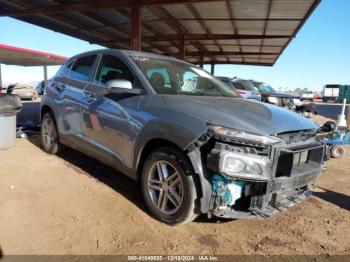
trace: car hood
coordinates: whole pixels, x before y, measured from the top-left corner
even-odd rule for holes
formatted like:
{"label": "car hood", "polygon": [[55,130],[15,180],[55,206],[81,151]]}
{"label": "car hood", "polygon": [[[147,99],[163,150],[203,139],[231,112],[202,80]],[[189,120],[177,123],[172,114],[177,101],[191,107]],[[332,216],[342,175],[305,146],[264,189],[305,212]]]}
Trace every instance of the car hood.
{"label": "car hood", "polygon": [[193,96],[169,95],[163,95],[164,101],[168,109],[183,113],[212,124],[232,128],[263,135],[269,135],[304,130],[316,129],[317,127],[312,121],[290,110],[264,103],[237,98],[215,97]]}

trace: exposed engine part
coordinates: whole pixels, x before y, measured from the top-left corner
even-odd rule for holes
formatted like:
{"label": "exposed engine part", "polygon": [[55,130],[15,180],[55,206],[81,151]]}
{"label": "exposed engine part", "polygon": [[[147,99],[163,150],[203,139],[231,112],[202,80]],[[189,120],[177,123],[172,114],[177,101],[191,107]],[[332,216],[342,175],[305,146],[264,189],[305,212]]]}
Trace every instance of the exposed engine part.
{"label": "exposed engine part", "polygon": [[242,197],[244,185],[244,181],[236,181],[230,180],[218,174],[214,174],[211,180],[212,184],[212,190],[213,188],[212,194],[213,194],[212,198],[213,202],[213,209],[216,210],[228,208],[234,205],[238,199]]}
{"label": "exposed engine part", "polygon": [[336,123],[333,121],[328,121],[320,127],[320,131],[325,132],[330,132],[334,131],[336,127]]}

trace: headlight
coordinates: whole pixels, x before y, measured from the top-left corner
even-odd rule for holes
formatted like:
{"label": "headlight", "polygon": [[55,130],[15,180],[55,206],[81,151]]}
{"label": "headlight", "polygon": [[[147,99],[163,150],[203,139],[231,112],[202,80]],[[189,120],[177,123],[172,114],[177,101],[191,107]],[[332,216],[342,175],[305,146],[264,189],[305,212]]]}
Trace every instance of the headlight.
{"label": "headlight", "polygon": [[274,104],[278,104],[278,99],[275,97],[268,97],[267,99],[269,103]]}
{"label": "headlight", "polygon": [[266,145],[270,145],[278,143],[282,140],[278,138],[271,136],[267,136],[259,135],[251,133],[248,133],[244,131],[217,126],[210,126],[211,129],[216,135],[231,138],[238,140],[262,144]]}
{"label": "headlight", "polygon": [[264,157],[257,156],[251,155],[245,155],[228,151],[221,151],[220,154],[219,168],[219,172],[227,176],[237,178],[247,179],[262,180],[266,180],[269,178],[268,163],[268,159]]}

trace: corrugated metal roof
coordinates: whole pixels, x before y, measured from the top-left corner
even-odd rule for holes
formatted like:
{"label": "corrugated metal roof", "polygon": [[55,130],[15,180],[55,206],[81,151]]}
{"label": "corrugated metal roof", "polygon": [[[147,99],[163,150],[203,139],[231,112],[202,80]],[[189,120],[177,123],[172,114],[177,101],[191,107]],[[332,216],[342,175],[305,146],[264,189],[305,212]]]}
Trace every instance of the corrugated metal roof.
{"label": "corrugated metal roof", "polygon": [[103,0],[95,1],[73,0],[0,0],[0,15],[12,17],[94,43],[113,48],[130,48],[131,16],[131,6],[141,4],[143,50],[174,56],[178,56],[182,40],[185,45],[185,59],[198,64],[201,60],[212,63],[230,63],[268,65],[273,65],[286,47],[317,6],[321,0],[178,0],[121,0],[117,1]]}

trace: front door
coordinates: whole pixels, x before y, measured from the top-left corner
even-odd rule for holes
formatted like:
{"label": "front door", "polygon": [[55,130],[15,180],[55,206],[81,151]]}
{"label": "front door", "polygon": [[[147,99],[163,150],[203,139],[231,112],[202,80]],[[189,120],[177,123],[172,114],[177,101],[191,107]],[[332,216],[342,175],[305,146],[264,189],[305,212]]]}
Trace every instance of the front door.
{"label": "front door", "polygon": [[95,78],[91,84],[84,90],[89,103],[89,107],[83,110],[83,132],[95,149],[94,150],[104,158],[108,158],[109,162],[124,167],[132,167],[133,144],[137,133],[140,128],[140,124],[134,116],[140,97],[138,96],[126,96],[115,94],[108,94],[108,90],[105,84],[107,81],[119,79],[129,80],[133,85],[135,82],[135,77],[123,61],[114,55],[105,54],[101,57]]}

